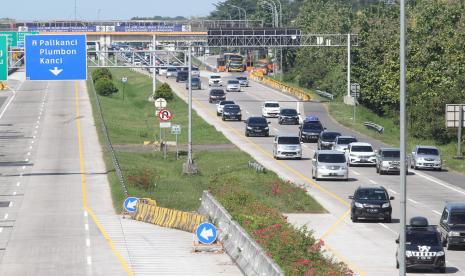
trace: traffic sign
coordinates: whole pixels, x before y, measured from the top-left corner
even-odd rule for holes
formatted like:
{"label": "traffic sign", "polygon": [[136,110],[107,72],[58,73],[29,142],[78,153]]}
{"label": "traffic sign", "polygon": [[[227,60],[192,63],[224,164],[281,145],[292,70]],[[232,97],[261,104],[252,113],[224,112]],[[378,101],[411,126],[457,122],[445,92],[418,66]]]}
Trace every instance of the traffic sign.
{"label": "traffic sign", "polygon": [[160,122],[160,128],[171,128],[171,122]]}
{"label": "traffic sign", "polygon": [[138,198],[134,197],[128,197],[124,202],[123,206],[126,211],[129,212],[135,212],[137,208],[137,206]]}
{"label": "traffic sign", "polygon": [[158,109],[163,108],[167,106],[167,101],[163,98],[157,98],[154,102],[156,108]]}
{"label": "traffic sign", "polygon": [[29,80],[87,80],[86,35],[26,35],[25,56],[26,78]]}
{"label": "traffic sign", "polygon": [[201,223],[197,228],[196,232],[196,236],[199,242],[203,244],[211,244],[216,241],[217,237],[217,230],[215,226],[213,224],[209,223]]}
{"label": "traffic sign", "polygon": [[12,47],[15,47],[24,48],[24,43],[26,34],[27,35],[35,35],[39,33],[40,32],[18,32],[9,31],[5,32],[0,32],[0,35],[7,35],[8,39],[8,45]]}
{"label": "traffic sign", "polygon": [[351,91],[355,93],[358,93],[360,90],[360,84],[356,83],[351,83],[350,88]]}
{"label": "traffic sign", "polygon": [[6,81],[8,78],[8,53],[7,40],[7,36],[3,35],[0,35],[0,81]]}
{"label": "traffic sign", "polygon": [[121,79],[123,83],[127,83],[128,79],[127,77],[122,77],[122,79]]}
{"label": "traffic sign", "polygon": [[161,109],[158,114],[159,119],[163,121],[167,121],[171,120],[173,115],[169,109]]}
{"label": "traffic sign", "polygon": [[176,135],[180,135],[181,133],[181,125],[177,124],[175,124],[171,126],[171,134]]}

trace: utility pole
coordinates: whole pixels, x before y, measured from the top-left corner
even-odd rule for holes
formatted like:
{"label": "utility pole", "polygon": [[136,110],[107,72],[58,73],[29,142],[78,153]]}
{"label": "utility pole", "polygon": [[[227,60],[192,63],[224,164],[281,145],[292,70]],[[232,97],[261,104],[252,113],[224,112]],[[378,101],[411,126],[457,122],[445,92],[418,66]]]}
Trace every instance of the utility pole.
{"label": "utility pole", "polygon": [[156,67],[155,69],[156,63],[156,35],[153,35],[152,44],[152,66],[152,99],[155,100],[155,95],[157,87],[156,78]]}
{"label": "utility pole", "polygon": [[197,167],[194,165],[192,153],[192,80],[191,76],[192,66],[192,46],[189,42],[188,47],[188,154],[186,163],[184,164],[183,171],[186,174],[194,174],[198,172]]}
{"label": "utility pole", "polygon": [[350,79],[351,75],[351,44],[350,46],[351,42],[350,34],[351,33],[347,34],[347,97],[350,97],[351,95],[350,91],[351,81]]}

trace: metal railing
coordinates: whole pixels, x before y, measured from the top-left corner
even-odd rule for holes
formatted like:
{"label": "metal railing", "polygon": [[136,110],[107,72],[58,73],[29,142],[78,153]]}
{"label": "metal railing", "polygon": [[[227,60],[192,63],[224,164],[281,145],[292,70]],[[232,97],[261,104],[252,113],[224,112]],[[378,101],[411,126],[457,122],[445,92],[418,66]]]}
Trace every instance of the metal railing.
{"label": "metal railing", "polygon": [[319,95],[319,96],[331,99],[332,100],[334,99],[334,95],[332,95],[332,94],[325,91],[317,90],[314,91]]}
{"label": "metal railing", "polygon": [[368,128],[368,129],[372,129],[377,131],[379,134],[380,132],[380,134],[384,132],[384,127],[382,127],[382,126],[372,122],[364,122],[364,126]]}
{"label": "metal railing", "polygon": [[249,161],[248,163],[248,167],[255,169],[257,172],[261,173],[265,173],[266,171],[265,167],[258,163],[254,161]]}

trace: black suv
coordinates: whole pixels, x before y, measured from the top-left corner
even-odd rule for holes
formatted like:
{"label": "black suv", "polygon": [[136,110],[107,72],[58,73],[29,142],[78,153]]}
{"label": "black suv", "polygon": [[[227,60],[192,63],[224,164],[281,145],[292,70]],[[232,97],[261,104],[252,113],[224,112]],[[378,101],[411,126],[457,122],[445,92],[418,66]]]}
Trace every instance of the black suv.
{"label": "black suv", "polygon": [[226,95],[224,91],[225,90],[219,89],[213,89],[210,91],[209,98],[209,103],[217,102],[218,101],[226,100]]}
{"label": "black suv", "polygon": [[299,125],[299,114],[296,109],[284,108],[282,109],[281,109],[279,114],[278,117],[278,123],[281,124],[288,124],[288,123],[297,125],[298,123]]}
{"label": "black suv", "polygon": [[448,202],[445,207],[442,214],[439,225],[439,233],[440,231],[442,241],[444,246],[447,246],[447,249],[450,249],[455,246],[465,246],[465,203]]}
{"label": "black suv", "polygon": [[351,220],[356,223],[360,218],[367,219],[372,219],[377,220],[381,219],[387,222],[391,222],[392,207],[391,206],[390,200],[394,200],[394,197],[389,197],[389,196],[385,188],[381,186],[376,187],[372,186],[359,186],[355,191],[353,196],[349,196],[349,199],[352,199],[351,206]]}
{"label": "black suv", "polygon": [[319,121],[315,122],[305,122],[301,125],[299,127],[299,136],[302,142],[307,142],[314,141],[318,140],[320,133],[324,131],[324,129],[322,125]]}
{"label": "black suv", "polygon": [[[424,269],[439,270],[440,273],[446,273],[446,268],[445,253],[442,245],[440,235],[435,226],[428,225],[427,219],[423,217],[412,217],[409,224],[406,228],[406,248],[405,257],[406,269]],[[399,268],[399,246],[396,253],[396,267]],[[395,243],[399,243],[399,239],[397,239]]]}
{"label": "black suv", "polygon": [[188,72],[186,71],[178,71],[177,74],[176,78],[176,82],[184,82],[188,81]]}
{"label": "black suv", "polygon": [[239,121],[243,120],[242,119],[241,110],[239,105],[233,104],[227,104],[223,106],[222,119],[224,121],[228,119],[235,119]]}
{"label": "black suv", "polygon": [[268,125],[269,123],[265,118],[261,117],[249,117],[245,122],[246,126],[245,129],[245,136],[258,135],[262,135],[266,137],[270,136],[269,135],[269,127]]}
{"label": "black suv", "polygon": [[332,148],[335,143],[336,138],[339,136],[341,136],[341,133],[337,132],[328,131],[324,131],[320,133],[318,140],[318,148],[319,150],[328,149],[332,149]]}

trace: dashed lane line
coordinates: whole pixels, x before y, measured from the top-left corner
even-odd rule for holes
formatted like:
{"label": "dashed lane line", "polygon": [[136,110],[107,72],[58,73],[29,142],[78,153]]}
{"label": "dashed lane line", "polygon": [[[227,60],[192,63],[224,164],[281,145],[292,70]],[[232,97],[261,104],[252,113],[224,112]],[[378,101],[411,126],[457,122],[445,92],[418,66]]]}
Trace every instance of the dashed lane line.
{"label": "dashed lane line", "polygon": [[432,212],[440,216],[442,215],[439,211],[435,210],[432,210]]}

